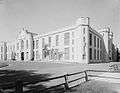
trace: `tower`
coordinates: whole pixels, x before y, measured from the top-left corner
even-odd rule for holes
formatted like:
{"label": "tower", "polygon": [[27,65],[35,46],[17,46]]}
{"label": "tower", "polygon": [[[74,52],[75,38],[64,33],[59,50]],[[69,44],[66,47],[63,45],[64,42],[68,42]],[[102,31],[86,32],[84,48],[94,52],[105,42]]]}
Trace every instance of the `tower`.
{"label": "tower", "polygon": [[78,53],[79,57],[78,55],[80,61],[84,63],[88,63],[89,61],[89,48],[88,50],[89,44],[88,44],[89,30],[90,21],[89,17],[82,17],[80,18],[76,21],[76,25],[78,28],[77,32],[78,30],[77,34],[78,32],[78,38],[80,39],[76,40],[80,43],[78,45],[77,43],[78,49]]}

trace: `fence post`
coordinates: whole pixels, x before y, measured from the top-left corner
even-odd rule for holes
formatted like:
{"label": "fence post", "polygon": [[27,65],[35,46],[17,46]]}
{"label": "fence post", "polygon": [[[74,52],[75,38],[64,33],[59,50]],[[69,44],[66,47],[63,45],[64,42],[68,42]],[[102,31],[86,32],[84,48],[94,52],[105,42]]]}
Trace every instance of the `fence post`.
{"label": "fence post", "polygon": [[88,78],[87,71],[84,71],[85,75],[85,80],[88,81]]}
{"label": "fence post", "polygon": [[23,83],[20,79],[16,81],[15,84],[15,93],[23,93]]}
{"label": "fence post", "polygon": [[68,79],[67,73],[65,76],[64,74],[65,82],[65,89],[68,90],[69,90]]}

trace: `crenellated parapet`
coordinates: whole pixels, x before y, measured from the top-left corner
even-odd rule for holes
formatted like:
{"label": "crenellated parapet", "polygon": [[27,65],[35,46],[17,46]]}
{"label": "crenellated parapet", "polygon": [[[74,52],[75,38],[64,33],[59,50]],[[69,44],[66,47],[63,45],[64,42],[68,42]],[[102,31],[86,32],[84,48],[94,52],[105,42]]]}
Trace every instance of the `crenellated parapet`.
{"label": "crenellated parapet", "polygon": [[82,25],[85,26],[83,25],[89,26],[90,24],[90,18],[88,17],[81,17],[76,21],[76,25]]}

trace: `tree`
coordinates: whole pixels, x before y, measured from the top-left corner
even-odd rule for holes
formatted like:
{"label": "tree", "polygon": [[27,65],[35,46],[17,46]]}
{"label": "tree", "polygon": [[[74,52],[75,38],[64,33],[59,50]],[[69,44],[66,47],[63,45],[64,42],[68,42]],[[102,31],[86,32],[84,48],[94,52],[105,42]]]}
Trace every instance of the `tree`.
{"label": "tree", "polygon": [[50,51],[48,48],[48,45],[45,45],[43,49],[42,48],[43,58],[45,58],[49,55]]}
{"label": "tree", "polygon": [[45,58],[49,57],[49,59],[56,60],[56,59],[61,60],[61,58],[62,58],[64,53],[61,51],[60,51],[57,49],[52,48],[50,49],[48,45],[45,45],[43,49],[42,50],[43,58]]}

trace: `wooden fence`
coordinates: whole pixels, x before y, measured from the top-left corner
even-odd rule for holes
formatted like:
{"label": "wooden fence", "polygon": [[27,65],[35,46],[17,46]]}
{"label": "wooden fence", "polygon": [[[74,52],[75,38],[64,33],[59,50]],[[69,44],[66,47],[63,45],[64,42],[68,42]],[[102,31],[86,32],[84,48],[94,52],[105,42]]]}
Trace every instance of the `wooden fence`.
{"label": "wooden fence", "polygon": [[[60,79],[60,78],[64,79],[64,83],[61,83],[57,85],[45,88],[46,89],[37,89],[37,92],[36,89],[28,90],[29,91],[24,91],[24,88],[25,86],[30,84],[31,83],[23,82],[21,81],[23,80],[18,80],[15,82],[11,83],[7,83],[3,85],[2,83],[2,85],[0,84],[1,91],[5,89],[12,89],[12,91],[10,92],[9,90],[9,93],[45,93],[47,93],[43,91],[48,91],[52,89],[54,89],[58,87],[62,86],[63,89],[59,89],[63,92],[60,93],[66,92],[65,91],[69,90],[74,87],[80,84],[75,85],[71,87],[68,85],[71,83],[79,80],[84,79],[84,82],[86,82],[90,80],[90,77],[94,77],[107,78],[112,78],[114,77],[109,77],[101,76],[97,74],[98,75],[92,74],[89,73],[97,73],[95,72],[100,73],[107,73],[105,72],[110,73],[118,73],[120,72],[108,71],[94,70],[84,70],[86,71],[76,72],[78,73],[66,74],[61,76],[50,78],[44,80],[38,81],[40,82],[44,82],[53,80]],[[68,76],[69,77],[76,75],[81,75],[79,74],[84,74],[84,75],[78,78],[72,80],[68,80]],[[116,79],[120,79],[120,78],[113,78]]]}

